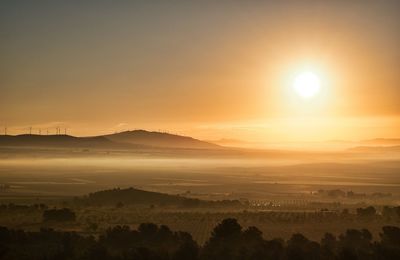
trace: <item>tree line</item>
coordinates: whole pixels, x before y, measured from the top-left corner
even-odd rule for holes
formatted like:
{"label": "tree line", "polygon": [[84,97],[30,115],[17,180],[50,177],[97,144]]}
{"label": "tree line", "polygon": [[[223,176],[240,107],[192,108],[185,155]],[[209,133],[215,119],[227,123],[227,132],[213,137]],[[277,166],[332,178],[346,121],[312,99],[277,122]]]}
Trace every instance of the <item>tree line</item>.
{"label": "tree line", "polygon": [[86,236],[73,232],[62,232],[49,229],[42,229],[37,232],[9,229],[5,227],[0,227],[0,259],[75,259],[138,260],[221,260],[241,260],[276,259],[280,260],[333,259],[343,260],[352,259],[400,259],[400,228],[393,226],[384,226],[378,240],[373,240],[372,234],[366,229],[359,230],[351,229],[337,236],[327,232],[319,242],[311,241],[299,233],[293,234],[291,238],[285,241],[279,238],[270,240],[264,239],[260,230],[253,226],[244,229],[235,218],[228,218],[220,222],[213,230],[210,238],[203,246],[199,246],[192,238],[190,234],[185,232],[174,232],[164,225],[159,226],[151,223],[141,224],[135,231],[127,226],[116,226],[108,229],[98,237]]}

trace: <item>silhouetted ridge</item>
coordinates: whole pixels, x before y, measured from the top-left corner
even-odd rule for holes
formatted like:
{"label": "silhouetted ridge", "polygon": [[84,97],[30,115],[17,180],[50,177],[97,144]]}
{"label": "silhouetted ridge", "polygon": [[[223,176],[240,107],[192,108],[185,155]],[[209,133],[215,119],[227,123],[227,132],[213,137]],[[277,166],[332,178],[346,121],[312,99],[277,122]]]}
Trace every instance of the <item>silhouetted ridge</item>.
{"label": "silhouetted ridge", "polygon": [[90,201],[95,203],[110,204],[114,204],[120,202],[126,204],[172,204],[176,204],[182,202],[185,198],[177,196],[159,193],[147,191],[139,190],[134,188],[122,189],[116,188],[116,189],[100,191],[93,193],[89,194],[87,198]]}
{"label": "silhouetted ridge", "polygon": [[166,133],[158,132],[154,132],[143,130],[136,130],[132,131],[127,131],[119,133],[103,136],[112,141],[123,143],[138,144],[149,146],[159,147],[182,148],[205,149],[210,149],[221,148],[218,145],[211,143],[192,138],[192,137],[183,136]]}
{"label": "silhouetted ridge", "polygon": [[139,148],[149,148],[153,147],[164,148],[176,148],[199,149],[211,149],[222,148],[218,145],[199,140],[189,137],[157,132],[151,132],[143,130],[136,130],[101,136],[85,137],[78,137],[67,135],[37,135],[27,134],[14,136],[10,135],[0,136],[0,146],[36,147],[57,147],[61,148],[66,147],[77,147],[100,148],[122,148],[126,149]]}
{"label": "silhouetted ridge", "polygon": [[364,140],[360,142],[361,144],[366,145],[380,145],[391,146],[400,145],[400,138],[376,138],[374,139]]}
{"label": "silhouetted ridge", "polygon": [[243,206],[239,201],[235,200],[209,201],[183,197],[178,195],[172,195],[155,192],[141,190],[133,188],[122,189],[116,188],[117,189],[106,190],[88,194],[89,195],[77,200],[88,203],[92,205],[115,205],[119,203],[126,205],[131,205],[140,204],[149,205],[172,206],[192,207],[207,206],[228,206],[237,207]]}
{"label": "silhouetted ridge", "polygon": [[395,145],[397,146],[359,146],[348,149],[348,151],[355,152],[374,153],[383,153],[388,152],[386,153],[400,152],[400,145]]}
{"label": "silhouetted ridge", "polygon": [[33,146],[40,147],[87,147],[92,148],[99,147],[103,148],[114,147],[120,147],[121,145],[113,142],[104,137],[100,136],[90,137],[76,137],[68,135],[36,135],[24,134],[26,135],[6,136],[0,136],[0,146],[22,146],[29,147]]}

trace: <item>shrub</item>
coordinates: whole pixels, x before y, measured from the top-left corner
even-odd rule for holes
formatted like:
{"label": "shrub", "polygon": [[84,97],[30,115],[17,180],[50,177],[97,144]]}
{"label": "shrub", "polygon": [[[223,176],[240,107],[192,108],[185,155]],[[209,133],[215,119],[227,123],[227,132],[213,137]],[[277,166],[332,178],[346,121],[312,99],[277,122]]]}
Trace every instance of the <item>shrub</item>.
{"label": "shrub", "polygon": [[64,222],[69,221],[75,221],[76,219],[76,214],[71,210],[67,208],[62,208],[64,209],[53,209],[45,210],[43,213],[43,221],[47,222],[50,221]]}

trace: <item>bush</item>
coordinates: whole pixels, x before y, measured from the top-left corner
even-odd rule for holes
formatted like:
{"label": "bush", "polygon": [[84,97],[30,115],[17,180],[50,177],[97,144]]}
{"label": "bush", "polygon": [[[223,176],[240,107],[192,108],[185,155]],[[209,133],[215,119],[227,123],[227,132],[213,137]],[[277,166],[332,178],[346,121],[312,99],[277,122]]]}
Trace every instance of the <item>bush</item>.
{"label": "bush", "polygon": [[357,215],[363,217],[372,217],[376,215],[376,209],[372,206],[368,206],[370,207],[362,208],[357,208]]}
{"label": "bush", "polygon": [[76,219],[76,214],[71,210],[67,208],[62,208],[64,209],[53,209],[45,210],[43,213],[43,220],[44,222],[53,221],[62,222],[71,221],[75,221]]}

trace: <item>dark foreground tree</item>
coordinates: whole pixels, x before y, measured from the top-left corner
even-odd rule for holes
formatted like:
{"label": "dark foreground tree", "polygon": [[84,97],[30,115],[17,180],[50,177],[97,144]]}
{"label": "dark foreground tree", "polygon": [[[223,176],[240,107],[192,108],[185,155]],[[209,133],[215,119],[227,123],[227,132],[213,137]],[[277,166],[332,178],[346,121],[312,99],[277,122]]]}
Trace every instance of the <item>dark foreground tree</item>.
{"label": "dark foreground tree", "polygon": [[206,243],[202,250],[200,258],[205,260],[228,259],[280,259],[283,255],[283,244],[277,240],[267,241],[262,238],[262,232],[255,227],[250,227],[243,231],[241,226],[238,223],[236,219],[226,219],[216,226],[210,238]]}

